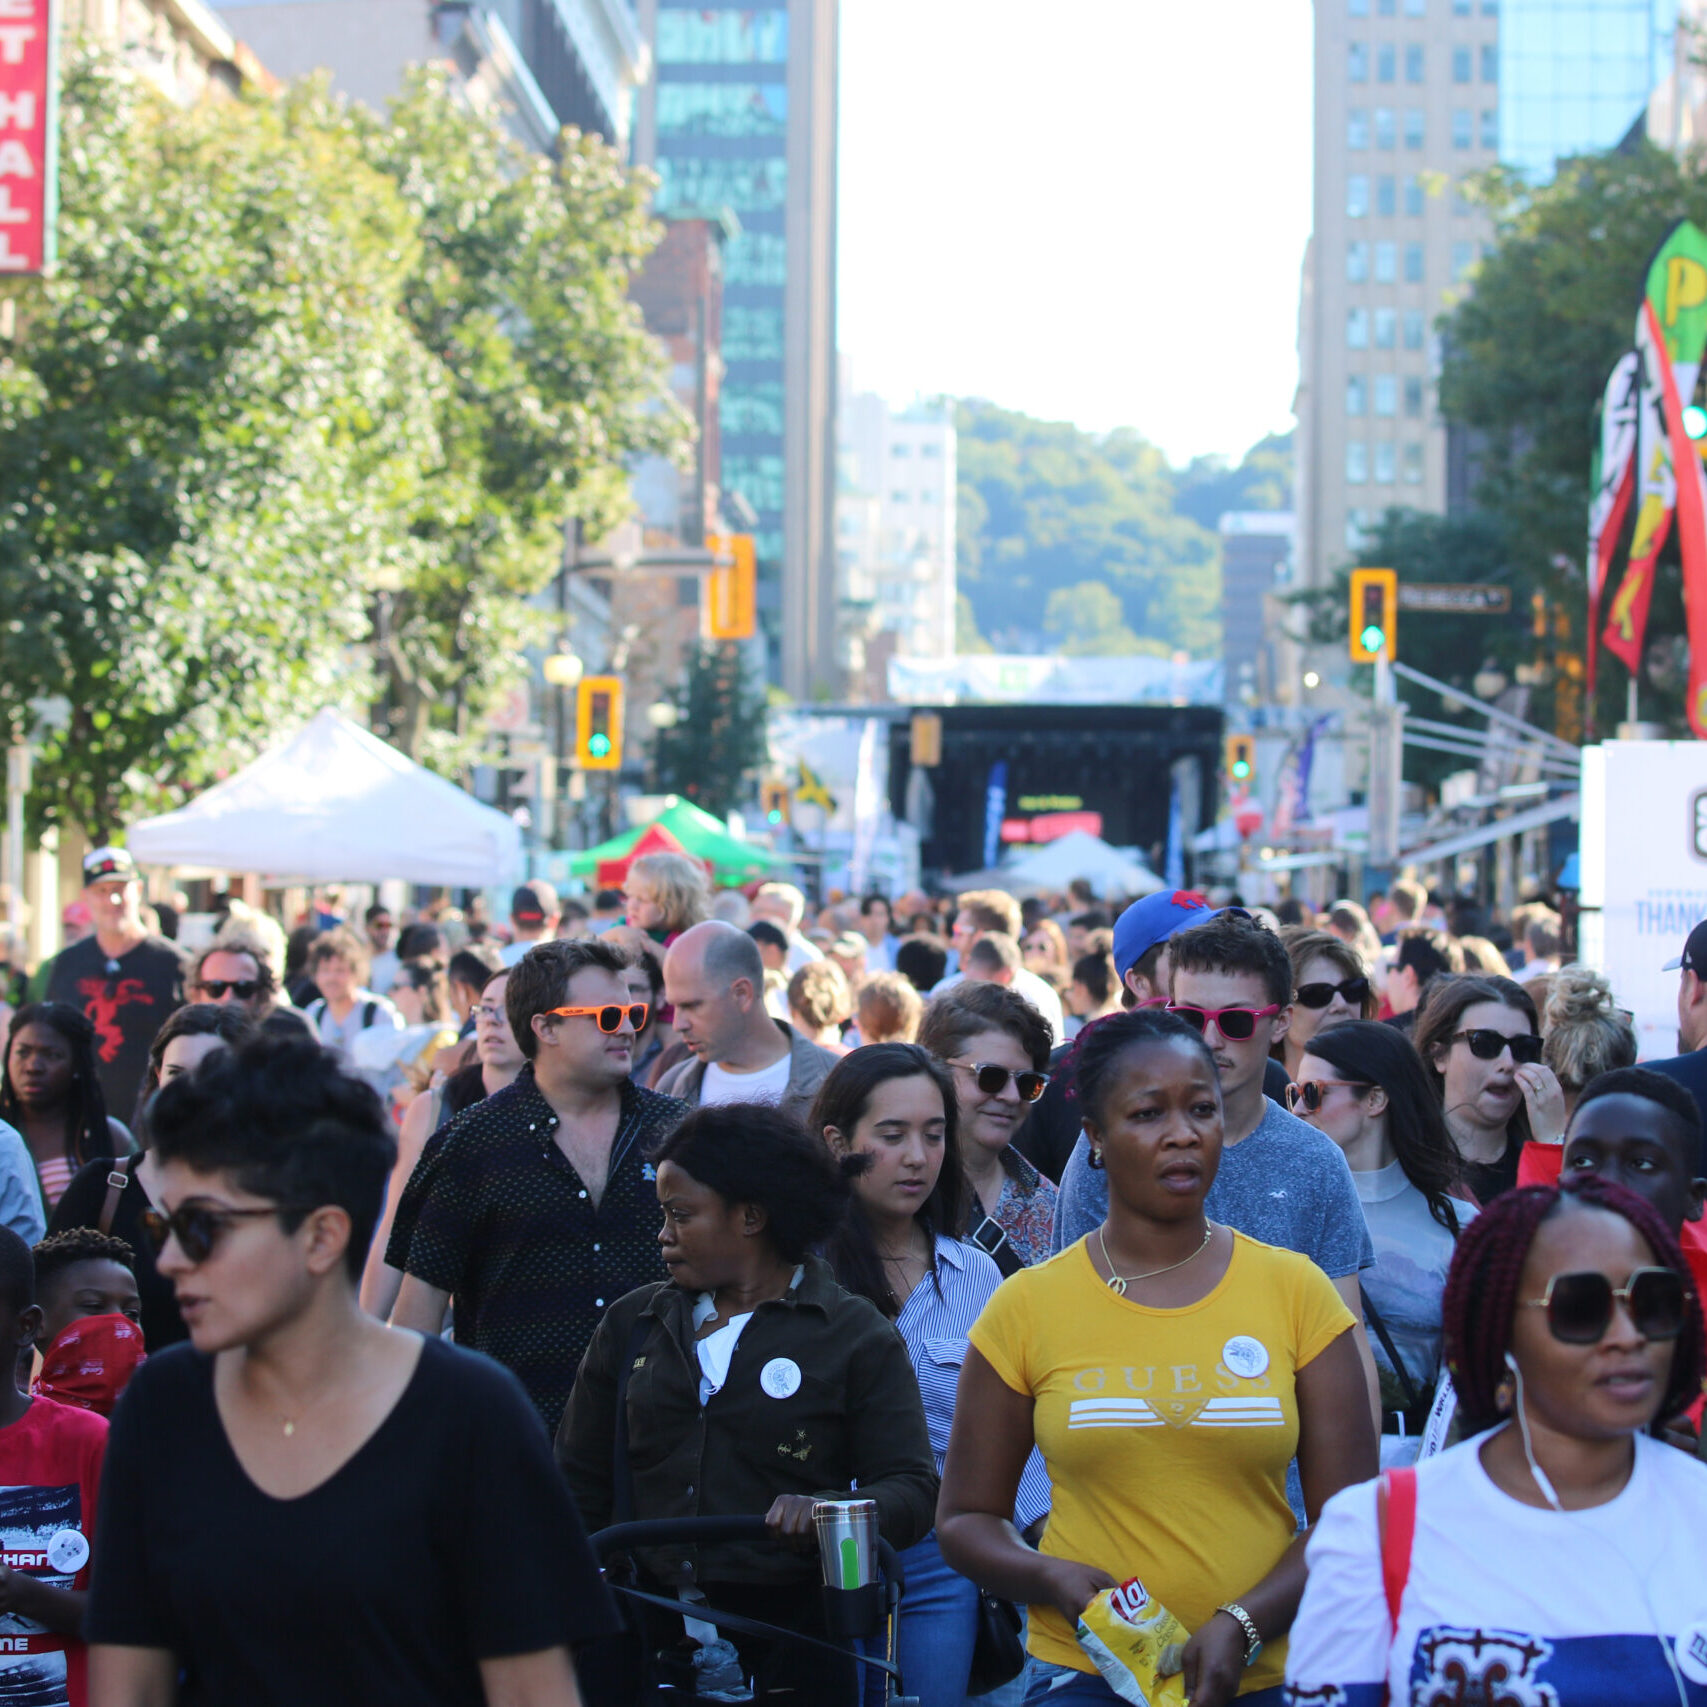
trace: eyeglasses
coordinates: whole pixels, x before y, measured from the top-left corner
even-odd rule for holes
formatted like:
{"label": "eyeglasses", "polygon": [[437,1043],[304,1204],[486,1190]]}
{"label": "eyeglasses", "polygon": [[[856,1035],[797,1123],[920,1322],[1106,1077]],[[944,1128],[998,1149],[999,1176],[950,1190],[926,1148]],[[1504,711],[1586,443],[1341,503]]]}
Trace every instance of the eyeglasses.
{"label": "eyeglasses", "polygon": [[198,988],[216,1001],[221,1000],[229,993],[244,1001],[252,1000],[262,990],[259,980],[222,980],[214,979],[200,981]]}
{"label": "eyeglasses", "polygon": [[1327,1089],[1337,1086],[1366,1090],[1371,1088],[1368,1082],[1352,1081],[1322,1080],[1288,1084],[1285,1091],[1288,1109],[1296,1111],[1301,1104],[1307,1113],[1315,1113],[1322,1107]]}
{"label": "eyeglasses", "polygon": [[543,1018],[595,1017],[600,1031],[607,1034],[614,1034],[620,1030],[626,1017],[636,1034],[645,1028],[650,1006],[644,1002],[625,1005],[562,1007],[545,1011]]}
{"label": "eyeglasses", "polygon": [[1684,1323],[1687,1300],[1693,1294],[1681,1275],[1669,1268],[1646,1267],[1633,1270],[1624,1288],[1614,1288],[1606,1275],[1595,1270],[1552,1275],[1543,1298],[1520,1300],[1522,1307],[1545,1308],[1552,1337],[1565,1344],[1590,1345],[1598,1343],[1611,1323],[1614,1303],[1623,1303],[1638,1334],[1647,1340],[1665,1341],[1678,1338]]}
{"label": "eyeglasses", "polygon": [[1511,1036],[1492,1028],[1477,1028],[1457,1032],[1452,1035],[1451,1042],[1465,1041],[1476,1058],[1487,1061],[1497,1060],[1506,1049],[1510,1048],[1515,1064],[1535,1064],[1541,1060],[1544,1040],[1532,1034],[1522,1034]]}
{"label": "eyeglasses", "polygon": [[168,1215],[152,1209],[141,1212],[140,1219],[143,1231],[156,1258],[162,1254],[169,1239],[175,1237],[186,1258],[194,1265],[208,1260],[227,1231],[237,1220],[275,1216],[288,1212],[283,1205],[246,1209],[218,1208],[201,1205],[183,1205]]}
{"label": "eyeglasses", "polygon": [[1271,1004],[1263,1008],[1231,1007],[1214,1010],[1169,1002],[1168,1011],[1177,1015],[1200,1032],[1206,1031],[1210,1021],[1214,1021],[1223,1038],[1229,1041],[1246,1041],[1254,1037],[1257,1020],[1274,1016],[1280,1012],[1280,1004]]}
{"label": "eyeglasses", "polygon": [[1030,1104],[1037,1100],[1050,1080],[1050,1075],[1033,1071],[1016,1072],[997,1064],[948,1061],[950,1066],[973,1073],[978,1090],[989,1096],[999,1095],[1012,1079],[1020,1101]]}
{"label": "eyeglasses", "polygon": [[1308,1009],[1323,1009],[1329,1006],[1337,992],[1350,1007],[1361,1007],[1370,995],[1370,983],[1366,977],[1358,977],[1338,983],[1315,982],[1298,986],[1295,999]]}

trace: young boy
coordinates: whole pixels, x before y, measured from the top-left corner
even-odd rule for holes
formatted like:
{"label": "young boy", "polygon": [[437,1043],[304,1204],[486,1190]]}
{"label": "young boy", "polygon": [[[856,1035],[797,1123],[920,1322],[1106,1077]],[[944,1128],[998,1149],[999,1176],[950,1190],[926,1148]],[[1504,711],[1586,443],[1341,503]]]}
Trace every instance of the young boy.
{"label": "young boy", "polygon": [[[99,1484],[107,1436],[107,1420],[88,1411],[24,1393],[11,1378],[0,1382],[0,1698],[86,1707],[86,1650],[78,1637],[86,1599]],[[0,1226],[0,1364],[34,1341],[42,1330],[42,1312],[36,1305],[32,1251],[18,1235]]]}
{"label": "young boy", "polygon": [[38,1343],[43,1347],[41,1372],[32,1392],[109,1417],[120,1394],[145,1356],[139,1291],[132,1267],[134,1256],[128,1243],[90,1228],[72,1228],[41,1241],[34,1248],[36,1296],[44,1320]]}

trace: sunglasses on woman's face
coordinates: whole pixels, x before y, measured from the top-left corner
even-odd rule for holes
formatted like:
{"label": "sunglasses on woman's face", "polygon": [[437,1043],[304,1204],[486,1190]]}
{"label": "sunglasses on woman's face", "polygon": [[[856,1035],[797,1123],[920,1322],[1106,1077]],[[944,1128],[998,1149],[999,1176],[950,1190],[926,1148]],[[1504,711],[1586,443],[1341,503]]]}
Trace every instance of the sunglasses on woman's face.
{"label": "sunglasses on woman's face", "polygon": [[1207,1031],[1209,1022],[1213,1021],[1222,1037],[1229,1041],[1242,1042],[1253,1038],[1258,1020],[1274,1016],[1281,1010],[1277,1003],[1262,1008],[1232,1007],[1215,1010],[1169,1002],[1168,1011],[1180,1017],[1200,1032]]}
{"label": "sunglasses on woman's face", "polygon": [[1015,1072],[997,1064],[950,1061],[949,1065],[973,1074],[978,1089],[987,1096],[1000,1095],[1011,1079],[1021,1101],[1027,1103],[1035,1102],[1049,1082],[1049,1075],[1033,1071]]}
{"label": "sunglasses on woman's face", "polygon": [[636,1033],[644,1029],[649,1011],[647,1003],[634,1003],[624,1006],[614,1005],[575,1007],[562,1007],[546,1011],[543,1017],[552,1018],[581,1017],[594,1017],[601,1032],[612,1034],[620,1031],[625,1015]]}
{"label": "sunglasses on woman's face", "polygon": [[175,1237],[187,1261],[198,1265],[208,1260],[227,1231],[238,1220],[276,1216],[285,1212],[283,1206],[243,1209],[184,1204],[168,1215],[152,1209],[141,1212],[140,1219],[144,1234],[157,1259],[163,1253],[170,1238]]}
{"label": "sunglasses on woman's face", "polygon": [[1313,1114],[1322,1107],[1329,1089],[1338,1085],[1363,1091],[1371,1088],[1367,1082],[1326,1080],[1288,1084],[1286,1088],[1287,1107],[1296,1112],[1301,1106],[1305,1112]]}
{"label": "sunglasses on woman's face", "polygon": [[1602,1339],[1611,1322],[1615,1303],[1623,1303],[1638,1334],[1648,1341],[1667,1341],[1677,1338],[1682,1330],[1690,1291],[1682,1276],[1669,1268],[1646,1267],[1633,1270],[1624,1288],[1614,1288],[1608,1276],[1595,1270],[1552,1275],[1543,1298],[1519,1300],[1522,1307],[1545,1308],[1551,1336],[1564,1344],[1595,1345]]}
{"label": "sunglasses on woman's face", "polygon": [[1543,1046],[1542,1039],[1532,1034],[1520,1034],[1512,1037],[1494,1028],[1477,1028],[1453,1033],[1452,1042],[1465,1041],[1476,1058],[1486,1061],[1496,1061],[1508,1047],[1511,1051],[1514,1062],[1521,1065],[1538,1063],[1541,1059]]}
{"label": "sunglasses on woman's face", "polygon": [[1316,982],[1300,985],[1296,993],[1297,1002],[1309,1009],[1324,1009],[1330,1005],[1336,992],[1349,1007],[1360,1008],[1371,994],[1368,978],[1358,977],[1338,983]]}

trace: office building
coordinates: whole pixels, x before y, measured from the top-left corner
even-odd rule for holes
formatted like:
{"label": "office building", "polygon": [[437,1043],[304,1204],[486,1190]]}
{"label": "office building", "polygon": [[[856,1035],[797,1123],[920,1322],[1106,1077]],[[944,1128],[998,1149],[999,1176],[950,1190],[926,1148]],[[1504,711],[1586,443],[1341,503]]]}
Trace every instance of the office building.
{"label": "office building", "polygon": [[1227,705],[1250,705],[1272,700],[1275,673],[1268,621],[1276,594],[1283,594],[1290,583],[1297,520],[1291,512],[1228,512],[1221,516],[1218,529],[1222,542],[1222,651]]}
{"label": "office building", "polygon": [[635,157],[660,174],[659,210],[673,215],[732,213],[740,226],[725,253],[721,422],[723,483],[726,494],[750,507],[758,543],[760,612],[776,680],[799,699],[840,692],[833,532],[835,484],[835,305],[837,0],[773,0],[773,4],[713,5],[641,0],[640,23],[656,67],[636,106]]}
{"label": "office building", "polygon": [[857,685],[865,690],[858,697],[884,698],[889,657],[945,659],[955,655],[957,436],[949,406],[925,403],[894,413],[879,395],[843,393],[838,415],[840,477],[836,506],[836,542],[839,591],[844,612],[841,662],[852,693]]}

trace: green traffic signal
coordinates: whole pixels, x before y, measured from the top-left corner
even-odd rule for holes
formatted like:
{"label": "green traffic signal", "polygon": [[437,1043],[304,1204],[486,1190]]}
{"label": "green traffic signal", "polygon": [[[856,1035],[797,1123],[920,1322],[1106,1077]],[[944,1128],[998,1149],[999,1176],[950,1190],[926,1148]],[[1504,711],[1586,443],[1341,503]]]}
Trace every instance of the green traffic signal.
{"label": "green traffic signal", "polygon": [[1699,405],[1690,405],[1683,410],[1682,417],[1687,436],[1693,441],[1700,441],[1707,438],[1707,409]]}
{"label": "green traffic signal", "polygon": [[774,808],[767,813],[767,822],[773,826],[777,826],[781,824],[782,820],[782,814],[780,810]]}
{"label": "green traffic signal", "polygon": [[608,756],[613,748],[609,735],[601,732],[596,732],[589,737],[588,744],[588,749],[596,757],[602,758]]}
{"label": "green traffic signal", "polygon": [[1233,764],[1232,773],[1236,780],[1247,780],[1251,773],[1251,766],[1248,760],[1240,759]]}
{"label": "green traffic signal", "polygon": [[1372,624],[1364,628],[1360,636],[1360,643],[1366,651],[1373,653],[1381,652],[1385,648],[1386,637],[1384,632],[1379,626]]}

